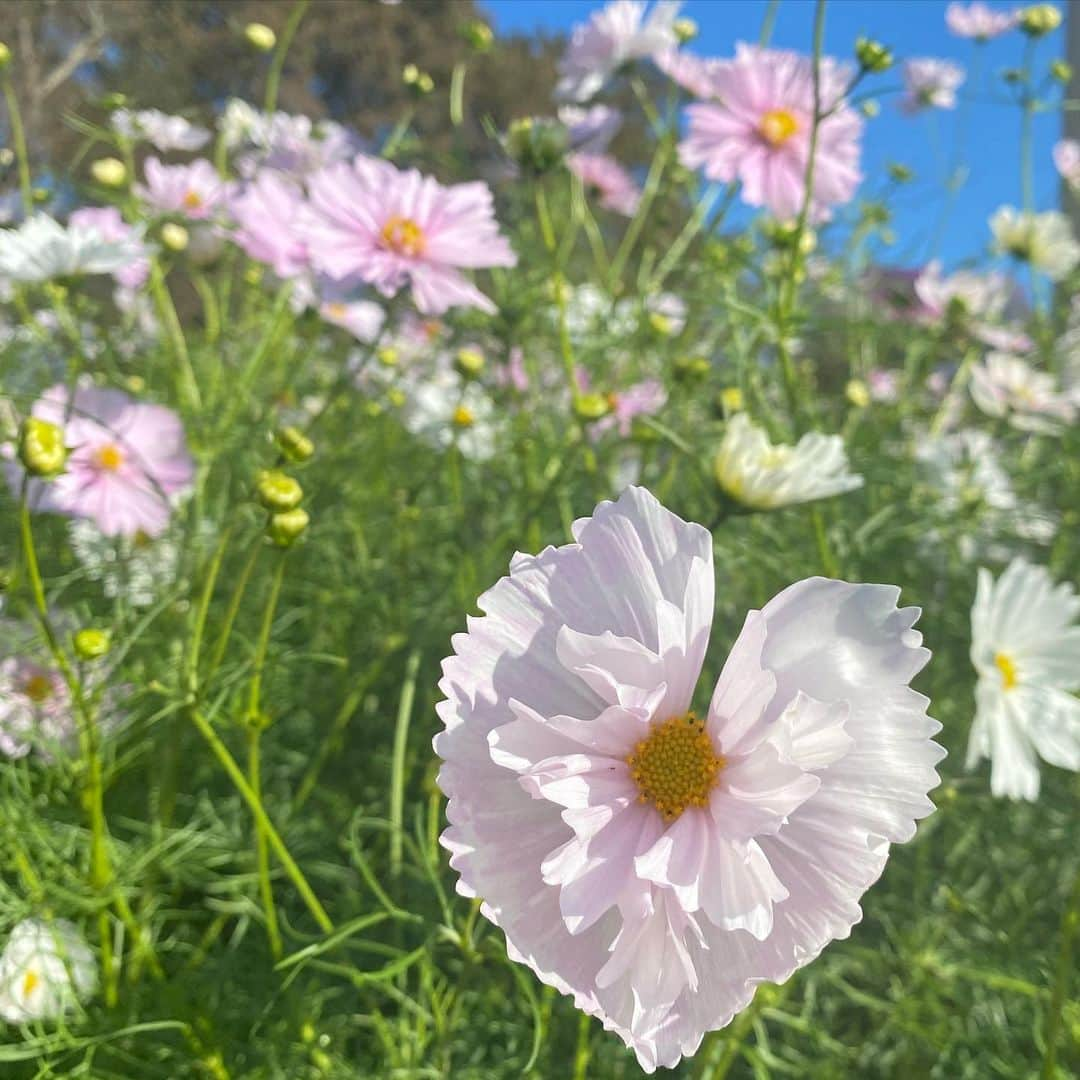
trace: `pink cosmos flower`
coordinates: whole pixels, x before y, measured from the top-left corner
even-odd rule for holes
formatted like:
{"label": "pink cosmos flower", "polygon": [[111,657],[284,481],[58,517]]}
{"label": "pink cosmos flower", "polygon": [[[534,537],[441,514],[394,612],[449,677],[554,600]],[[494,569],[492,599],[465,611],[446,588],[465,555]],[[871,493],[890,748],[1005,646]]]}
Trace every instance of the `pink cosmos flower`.
{"label": "pink cosmos flower", "polygon": [[309,182],[310,211],[305,228],[312,265],[336,280],[355,275],[390,297],[407,283],[419,312],[438,316],[453,306],[470,306],[494,313],[494,304],[458,269],[516,265],[516,257],[495,221],[490,188],[480,181],[446,187],[414,170],[401,171],[385,161],[360,156],[351,165],[337,164],[314,175]]}
{"label": "pink cosmos flower", "polygon": [[575,543],[513,558],[509,574],[479,599],[485,617],[471,619],[443,667],[439,713],[446,727],[435,739],[450,825],[442,837],[463,895],[483,897],[482,913],[505,931],[510,957],[525,964],[631,1045],[645,1071],[674,1065],[749,1003],[759,982],[782,982],[860,920],[859,899],[885,868],[890,844],[911,839],[917,819],[929,815],[942,750],[930,739],[941,727],[926,715],[927,699],[908,687],[929,656],[913,626],[920,611],[896,607],[898,588],[813,578],[792,585],[747,618],[704,711],[692,711],[714,611],[713,541],[709,531],[668,513],[647,490],[632,488],[574,525]]}
{"label": "pink cosmos flower", "polygon": [[197,159],[187,164],[165,165],[155,157],[149,157],[144,164],[145,185],[137,185],[136,192],[147,204],[162,213],[176,213],[192,220],[208,219],[226,199],[227,188],[212,164],[204,159]]}
{"label": "pink cosmos flower", "polygon": [[559,64],[559,81],[556,87],[556,96],[562,100],[585,101],[593,97],[622,65],[631,61],[651,57],[660,52],[677,46],[678,40],[674,26],[682,0],[658,0],[646,16],[647,4],[642,0],[614,0],[602,9],[592,14],[589,23],[576,25],[565,53]]}
{"label": "pink cosmos flower", "polygon": [[899,398],[899,377],[895,372],[881,368],[876,368],[869,371],[867,379],[868,390],[873,401],[881,403],[895,403]]}
{"label": "pink cosmos flower", "polygon": [[601,154],[575,153],[567,156],[566,163],[571,172],[578,176],[586,187],[598,194],[600,205],[604,208],[628,217],[633,217],[640,200],[641,191],[628,172],[611,155]]}
{"label": "pink cosmos flower", "polygon": [[[160,535],[168,525],[173,498],[187,491],[195,474],[180,419],[173,411],[162,406],[138,403],[121,391],[80,385],[71,397],[63,384],[52,387],[33,406],[32,415],[62,427],[69,454],[64,472],[48,482],[30,481],[29,497],[35,509],[92,519],[103,534],[111,536]],[[16,490],[21,482],[21,471],[12,468],[9,479]]]}
{"label": "pink cosmos flower", "polygon": [[[814,106],[812,61],[793,52],[770,50],[739,44],[734,60],[717,63],[712,76],[720,102],[688,106],[689,132],[680,146],[680,159],[689,168],[702,168],[707,179],[725,182],[742,181],[742,199],[751,206],[765,206],[776,218],[789,219],[799,215],[805,196],[805,178]],[[821,109],[829,114],[820,124],[816,154],[811,213],[816,221],[827,217],[829,208],[850,201],[860,181],[859,161],[862,120],[842,99],[852,73],[846,67],[827,59],[820,64]]]}
{"label": "pink cosmos flower", "polygon": [[632,432],[633,419],[643,415],[654,415],[662,409],[667,400],[667,394],[662,383],[653,378],[630,386],[624,390],[612,392],[607,395],[611,411],[592,425],[591,430],[592,434],[597,437],[616,427],[621,437],[628,438]]}
{"label": "pink cosmos flower", "polygon": [[955,109],[957,103],[956,92],[965,79],[965,72],[963,68],[949,61],[933,58],[915,58],[903,62],[902,76],[906,92],[900,103],[902,109],[911,115],[927,108]]}
{"label": "pink cosmos flower", "polygon": [[680,86],[695,97],[707,100],[719,96],[714,73],[726,62],[712,58],[702,58],[680,49],[670,49],[657,54],[653,59],[659,69]]}
{"label": "pink cosmos flower", "polygon": [[946,11],[945,18],[948,29],[956,36],[983,41],[987,41],[1013,29],[1018,23],[1018,13],[1014,11],[1003,11],[992,9],[988,5],[978,1],[965,6],[959,3],[950,3]]}
{"label": "pink cosmos flower", "polygon": [[598,104],[585,108],[574,105],[562,105],[558,110],[558,119],[566,126],[569,146],[577,151],[596,154],[602,154],[622,124],[622,114],[619,110],[609,106]]}
{"label": "pink cosmos flower", "polygon": [[302,224],[305,200],[299,188],[277,172],[264,169],[234,194],[229,202],[230,213],[238,227],[233,240],[253,259],[268,264],[279,278],[290,279],[308,268],[309,260]]}
{"label": "pink cosmos flower", "polygon": [[[126,223],[116,207],[83,207],[72,212],[69,218],[69,224],[79,229],[95,231],[103,241],[135,245],[142,242],[141,231]],[[112,276],[119,285],[127,289],[139,289],[149,276],[150,260],[143,255],[113,271]]]}
{"label": "pink cosmos flower", "polygon": [[14,759],[24,757],[36,748],[47,754],[49,745],[70,743],[77,734],[69,691],[60,672],[40,665],[23,656],[9,656],[0,660],[0,753]]}
{"label": "pink cosmos flower", "polygon": [[1080,141],[1072,139],[1064,139],[1057,142],[1053,149],[1053,160],[1061,176],[1074,191],[1080,191]]}

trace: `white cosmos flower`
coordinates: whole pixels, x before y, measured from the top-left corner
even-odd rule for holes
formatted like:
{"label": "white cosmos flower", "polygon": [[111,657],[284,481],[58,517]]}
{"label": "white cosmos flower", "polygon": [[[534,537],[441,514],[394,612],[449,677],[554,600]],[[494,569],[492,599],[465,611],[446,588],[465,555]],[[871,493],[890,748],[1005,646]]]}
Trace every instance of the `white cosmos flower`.
{"label": "white cosmos flower", "polygon": [[175,151],[195,151],[200,149],[209,141],[211,134],[209,130],[191,123],[183,117],[167,114],[157,109],[141,110],[118,109],[112,113],[111,122],[114,131],[130,141],[147,140],[161,152]]}
{"label": "white cosmos flower", "polygon": [[1077,409],[1067,395],[1058,392],[1053,375],[1035,370],[1026,360],[1006,354],[992,352],[987,355],[984,362],[972,367],[970,387],[972,398],[981,410],[991,416],[1005,418],[1016,429],[1051,434],[1060,432],[1061,427],[1074,419]]}
{"label": "white cosmos flower", "polygon": [[998,209],[989,221],[996,250],[1026,262],[1055,282],[1064,278],[1080,263],[1080,244],[1076,242],[1068,216],[1059,211],[1034,213],[1005,206]]}
{"label": "white cosmos flower", "polygon": [[989,570],[979,569],[976,597],[971,613],[972,633],[971,659],[979,675],[976,690],[976,713],[969,740],[967,763],[969,768],[988,756],[991,760],[991,789],[994,795],[1034,801],[1039,794],[1040,780],[1037,758],[1066,769],[1080,771],[1080,700],[1071,692],[1080,689],[1080,601],[1070,584],[1055,585],[1047,570],[1016,558],[995,582]]}
{"label": "white cosmos flower", "polygon": [[729,496],[754,509],[776,508],[847,492],[862,487],[862,476],[851,474],[842,436],[807,433],[794,445],[773,445],[764,430],[754,424],[745,413],[739,412],[728,421],[714,468],[718,483]]}
{"label": "white cosmos flower", "polygon": [[465,457],[475,460],[488,460],[495,454],[496,445],[495,406],[487,392],[474,381],[463,379],[453,368],[441,367],[430,374],[420,377],[408,391],[403,411],[403,423],[409,431],[440,447],[457,446]]}
{"label": "white cosmos flower", "polygon": [[142,227],[132,227],[128,236],[107,241],[95,227],[68,224],[67,228],[46,214],[37,214],[14,229],[0,230],[0,275],[22,282],[35,283],[78,274],[112,274],[146,258],[148,253],[142,238]]}
{"label": "white cosmos flower", "polygon": [[917,819],[929,814],[942,750],[930,740],[940,726],[926,715],[927,700],[907,685],[930,657],[913,625],[919,609],[896,607],[899,589],[814,578],[794,584],[747,618],[704,711],[692,711],[714,614],[713,538],[705,528],[682,521],[639,487],[573,525],[575,543],[513,558],[506,576],[477,601],[485,617],[470,620],[443,666],[439,714],[446,728],[435,740],[450,826],[443,836],[463,895],[484,897],[482,912],[505,931],[510,957],[525,964],[631,1045],[645,1071],[674,1065],[749,1003],[758,982],[782,982],[860,920],[859,898],[884,870],[890,844],[911,839]]}
{"label": "white cosmos flower", "polygon": [[0,1017],[11,1024],[57,1019],[91,997],[97,987],[97,971],[95,959],[83,936],[74,924],[62,919],[48,921],[29,917],[15,926],[0,957]]}

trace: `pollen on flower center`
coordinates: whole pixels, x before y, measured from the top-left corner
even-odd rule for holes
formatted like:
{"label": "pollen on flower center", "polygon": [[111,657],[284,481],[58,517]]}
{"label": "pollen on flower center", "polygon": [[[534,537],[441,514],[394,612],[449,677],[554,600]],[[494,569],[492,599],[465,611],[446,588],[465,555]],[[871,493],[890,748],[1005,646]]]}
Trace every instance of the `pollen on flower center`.
{"label": "pollen on flower center", "polygon": [[381,238],[383,246],[399,254],[414,257],[422,255],[426,247],[426,238],[419,224],[410,218],[394,216],[387,220],[381,231]]}
{"label": "pollen on flower center", "polygon": [[188,190],[184,195],[182,200],[183,206],[187,209],[194,210],[199,209],[202,205],[203,201],[199,193],[193,190]]}
{"label": "pollen on flower center", "polygon": [[1011,657],[1003,653],[996,653],[994,657],[994,663],[1001,673],[1003,688],[1006,690],[1012,690],[1018,683],[1016,667],[1015,663]]}
{"label": "pollen on flower center", "polygon": [[796,117],[789,111],[785,109],[773,109],[765,113],[760,120],[759,130],[763,138],[773,147],[779,147],[789,140],[798,130],[799,126]]}
{"label": "pollen on flower center", "polygon": [[40,703],[44,701],[50,696],[52,689],[49,679],[44,674],[36,674],[29,677],[22,686],[22,691],[25,696],[35,703]]}
{"label": "pollen on flower center", "polygon": [[25,998],[29,996],[40,983],[40,978],[36,971],[30,969],[25,972],[22,984],[22,996]]}
{"label": "pollen on flower center", "polygon": [[456,427],[463,428],[471,427],[475,422],[475,417],[472,411],[467,407],[463,405],[459,405],[455,409],[452,415],[452,422]]}
{"label": "pollen on flower center", "polygon": [[94,454],[94,462],[99,468],[114,473],[123,463],[125,457],[119,447],[110,443],[100,447]]}
{"label": "pollen on flower center", "polygon": [[674,821],[690,806],[704,807],[725,763],[723,757],[716,754],[703,722],[692,713],[668,719],[655,727],[646,739],[640,741],[625,760],[639,789],[638,802],[651,802],[668,822]]}

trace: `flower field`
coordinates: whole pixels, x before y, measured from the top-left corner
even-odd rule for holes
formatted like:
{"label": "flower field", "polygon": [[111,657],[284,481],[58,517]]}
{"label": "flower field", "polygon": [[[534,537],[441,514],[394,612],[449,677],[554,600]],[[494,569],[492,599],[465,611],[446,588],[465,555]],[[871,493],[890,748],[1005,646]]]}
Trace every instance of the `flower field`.
{"label": "flower field", "polygon": [[[762,3],[758,36],[710,56],[698,42],[711,5],[613,0],[549,41],[498,36],[473,3],[283,1],[254,5],[105,3],[13,10],[0,55],[0,1070],[4,1078],[453,1078],[890,1078],[1067,1080],[1080,1069],[1080,143],[1064,136],[1040,159],[1034,124],[1078,108],[1055,5],[911,4],[967,49],[971,62],[902,53],[866,34],[833,56],[823,44],[834,4],[813,0],[811,34],[798,51],[774,43],[789,6]],[[1000,106],[1001,129],[946,149],[958,175],[978,172],[980,138],[1016,140],[1005,197],[964,250],[898,257],[899,224],[926,188],[905,163],[871,154],[883,114],[903,117],[913,140],[987,99]],[[194,75],[181,108],[168,84],[120,85],[111,74],[166,8],[192,36],[217,34],[237,56]],[[393,79],[349,84],[333,35],[361,69],[385,49]],[[982,62],[997,47],[1013,47],[1015,68]],[[1048,170],[1062,199],[1040,202]]]}

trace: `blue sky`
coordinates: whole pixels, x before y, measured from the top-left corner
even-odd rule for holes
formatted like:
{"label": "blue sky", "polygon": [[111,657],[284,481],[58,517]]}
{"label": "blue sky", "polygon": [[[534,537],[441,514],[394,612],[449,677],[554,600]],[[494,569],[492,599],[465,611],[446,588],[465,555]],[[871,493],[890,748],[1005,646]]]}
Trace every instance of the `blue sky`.
{"label": "blue sky", "polygon": [[[862,33],[890,45],[897,58],[931,56],[955,60],[969,71],[956,112],[935,110],[913,118],[901,114],[896,105],[900,80],[896,70],[869,80],[866,88],[882,90],[880,115],[868,122],[864,140],[864,192],[879,191],[889,162],[902,162],[914,170],[917,180],[891,199],[897,243],[878,252],[881,261],[910,266],[936,255],[952,266],[982,254],[988,241],[987,217],[1002,203],[1020,204],[1020,113],[1007,100],[999,72],[1021,64],[1027,38],[1015,31],[979,47],[951,35],[944,26],[945,0],[832,0],[826,14],[826,50],[835,57],[851,58],[855,39]],[[703,56],[730,56],[736,40],[756,41],[767,6],[766,0],[685,0],[683,13],[697,21],[701,35],[689,48]],[[498,33],[564,32],[602,4],[589,0],[481,0]],[[1060,133],[1060,114],[1049,111],[1036,117],[1034,136],[1036,208],[1055,208],[1060,195],[1050,150]],[[812,39],[813,0],[781,0],[772,40],[773,45],[809,52]],[[1039,42],[1036,67],[1043,73],[1053,59],[1065,56],[1064,31],[1060,30]],[[952,171],[958,139],[967,175],[951,200],[944,183]],[[991,6],[1006,9],[1015,5],[991,2]]]}

